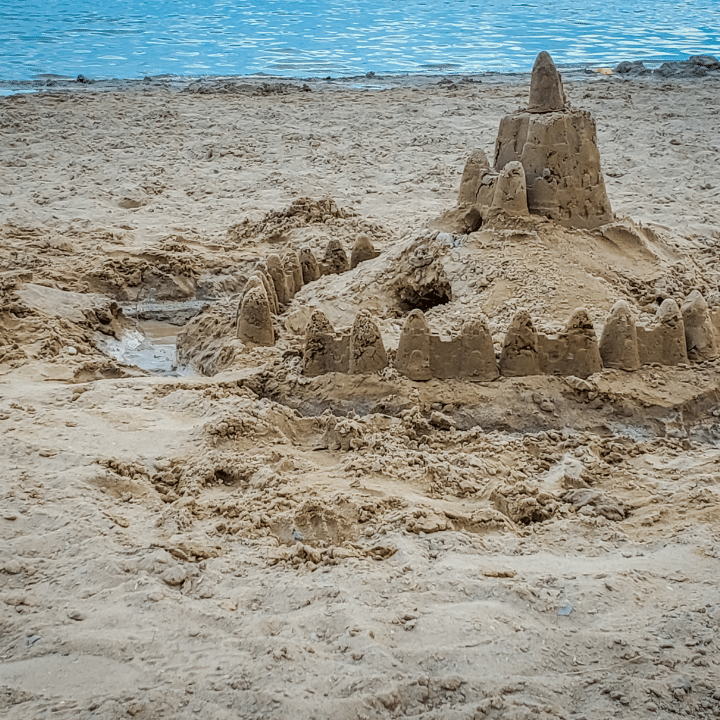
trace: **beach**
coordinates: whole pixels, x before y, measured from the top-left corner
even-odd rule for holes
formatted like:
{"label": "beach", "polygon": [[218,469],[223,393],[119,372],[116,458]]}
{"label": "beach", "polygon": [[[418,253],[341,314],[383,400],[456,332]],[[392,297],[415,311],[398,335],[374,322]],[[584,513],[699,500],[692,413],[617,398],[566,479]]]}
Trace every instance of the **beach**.
{"label": "beach", "polygon": [[[648,319],[666,298],[683,304],[694,289],[702,293],[710,318],[720,318],[720,72],[681,78],[574,72],[563,76],[568,103],[592,114],[613,223],[579,231],[534,216],[469,232],[448,226],[468,156],[479,147],[492,159],[500,119],[527,105],[529,75],[368,76],[333,81],[227,77],[178,84],[161,79],[54,87],[0,99],[0,692],[0,714],[8,718],[388,718],[459,719],[720,717],[719,661],[720,461],[717,357],[596,372],[585,377],[541,373],[472,383],[457,379],[411,380],[393,366],[368,374],[304,374],[305,329],[313,309],[322,309],[336,329],[350,327],[360,308],[375,318],[392,362],[409,312],[391,303],[388,279],[406,260],[396,249],[451,239],[443,261],[453,299],[422,308],[432,333],[453,338],[468,316],[482,312],[499,355],[516,311],[527,308],[541,332],[559,333],[576,308],[585,308],[599,335],[617,299]],[[349,251],[362,233],[380,255],[355,269],[306,284],[274,319],[274,346],[250,347],[235,336],[236,312],[257,262],[288,249],[311,248],[319,258],[331,239]],[[188,367],[157,369],[161,334]],[[141,361],[129,362],[128,348],[141,342]]]}

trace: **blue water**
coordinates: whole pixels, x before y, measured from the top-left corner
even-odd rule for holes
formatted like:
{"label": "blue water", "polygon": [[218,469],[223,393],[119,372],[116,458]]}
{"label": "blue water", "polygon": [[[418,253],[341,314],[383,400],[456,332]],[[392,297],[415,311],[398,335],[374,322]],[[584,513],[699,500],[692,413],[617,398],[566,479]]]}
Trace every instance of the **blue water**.
{"label": "blue water", "polygon": [[538,51],[549,50],[558,65],[612,65],[622,59],[654,61],[683,59],[692,54],[720,54],[720,3],[716,0],[538,0],[523,2],[508,0],[428,0],[421,2],[390,0],[109,0],[103,3],[88,0],[0,0],[0,80],[29,80],[41,74],[82,75],[93,78],[137,78],[162,74],[193,75],[267,74],[294,77],[359,75],[363,73],[528,71]]}

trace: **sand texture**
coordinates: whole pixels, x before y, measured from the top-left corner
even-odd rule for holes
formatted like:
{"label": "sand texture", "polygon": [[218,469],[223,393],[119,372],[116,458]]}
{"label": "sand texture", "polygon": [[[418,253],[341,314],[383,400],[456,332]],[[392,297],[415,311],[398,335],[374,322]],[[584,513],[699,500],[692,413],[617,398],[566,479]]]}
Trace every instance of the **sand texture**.
{"label": "sand texture", "polygon": [[[588,74],[557,80],[548,69],[529,112],[527,77],[503,82],[452,79],[394,83],[382,90],[328,82],[202,81],[179,91],[160,82],[0,98],[0,714],[6,720],[160,718],[367,720],[402,717],[430,720],[583,720],[720,717],[720,77],[674,78]],[[562,161],[585,188],[566,217],[557,209],[574,187],[553,194],[550,213],[531,189],[559,179],[538,164],[532,138],[555,122],[575,144]],[[508,117],[535,130],[495,169],[496,140]],[[177,370],[150,371],[148,363],[177,342]]]}

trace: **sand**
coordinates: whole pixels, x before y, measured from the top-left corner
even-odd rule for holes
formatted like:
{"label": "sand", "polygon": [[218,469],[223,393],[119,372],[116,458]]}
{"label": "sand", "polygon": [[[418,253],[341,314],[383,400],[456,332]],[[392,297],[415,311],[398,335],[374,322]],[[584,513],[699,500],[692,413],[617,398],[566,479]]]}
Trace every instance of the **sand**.
{"label": "sand", "polygon": [[[720,541],[718,361],[598,372],[588,378],[537,376],[473,383],[448,380],[410,381],[389,367],[378,374],[304,376],[301,361],[304,327],[313,308],[322,309],[336,328],[349,328],[361,306],[376,318],[392,358],[407,313],[389,295],[405,257],[455,203],[465,160],[476,147],[491,155],[500,119],[527,102],[528,77],[400,81],[311,82],[207,81],[182,90],[159,81],[1,98],[0,106],[0,714],[5,718],[387,718],[635,718],[720,716]],[[453,300],[425,313],[432,332],[453,334],[478,306],[484,313],[498,351],[516,309],[526,307],[542,331],[557,331],[581,305],[599,330],[616,301],[625,299],[637,315],[649,317],[664,294],[681,304],[694,288],[717,310],[720,231],[720,77],[672,80],[579,74],[564,78],[568,101],[594,114],[607,193],[619,223],[602,233],[574,233],[548,222],[477,232],[443,255],[443,272],[452,280]],[[344,274],[324,277],[300,290],[276,324],[276,346],[249,348],[235,337],[234,320],[241,291],[257,260],[308,244],[319,260],[331,238],[348,250],[363,232],[383,254]],[[106,354],[140,332],[133,315],[153,301],[179,326],[208,304],[180,333],[180,350],[196,371],[183,377],[149,373]]]}

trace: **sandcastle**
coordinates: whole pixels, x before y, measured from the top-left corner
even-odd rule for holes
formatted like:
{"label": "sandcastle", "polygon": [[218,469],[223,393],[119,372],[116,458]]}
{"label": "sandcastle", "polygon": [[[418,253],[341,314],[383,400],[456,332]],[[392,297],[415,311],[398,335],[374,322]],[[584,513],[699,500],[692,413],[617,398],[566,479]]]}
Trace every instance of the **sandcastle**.
{"label": "sandcastle", "polygon": [[[402,277],[393,279],[389,288],[403,311],[408,311],[393,361],[396,370],[415,382],[436,379],[491,381],[500,376],[515,377],[538,375],[588,377],[604,368],[631,371],[648,364],[674,365],[711,360],[720,357],[720,312],[711,313],[700,291],[692,291],[680,306],[672,299],[664,300],[651,320],[637,322],[627,301],[619,300],[611,310],[599,340],[586,309],[575,310],[563,331],[551,336],[537,331],[529,313],[520,310],[513,318],[497,355],[487,323],[483,317],[470,317],[456,337],[449,338],[430,331],[422,310],[452,299],[452,289],[437,258],[422,244],[408,260],[410,271],[427,275],[431,292],[418,293],[416,284],[407,290]],[[589,113],[569,108],[560,77],[548,53],[541,52],[534,63],[528,106],[501,119],[492,167],[484,151],[474,150],[463,170],[454,219],[463,218],[467,225],[540,215],[571,228],[589,229],[614,221],[602,174],[594,121]],[[274,345],[275,339],[272,316],[281,313],[303,286],[327,275],[344,273],[378,256],[369,237],[360,233],[349,255],[337,239],[330,240],[321,260],[308,247],[270,255],[254,269],[237,310],[237,337],[250,346]],[[303,356],[304,373],[309,377],[333,373],[366,374],[382,370],[390,364],[379,327],[367,310],[359,311],[351,328],[338,334],[324,313],[315,309],[307,325]]]}
{"label": "sandcastle", "polygon": [[523,216],[529,213],[547,217],[565,226],[588,229],[611,222],[614,218],[606,192],[601,168],[594,120],[588,112],[571,109],[567,104],[560,76],[548,52],[541,52],[536,59],[532,73],[529,102],[527,107],[503,118],[500,123],[492,168],[483,150],[475,150],[466,163],[457,200],[457,209],[451,214],[465,230],[475,230],[484,221],[500,213],[512,216]]}
{"label": "sandcastle", "polygon": [[[563,331],[553,336],[537,331],[529,314],[521,309],[512,320],[497,358],[486,321],[480,317],[467,320],[458,336],[445,341],[436,333],[431,332],[421,310],[415,309],[407,317],[400,336],[394,362],[395,369],[409,379],[420,382],[432,379],[453,379],[471,381],[491,381],[500,376],[511,377],[550,375],[585,378],[606,368],[634,371],[646,364],[678,365],[717,357],[720,338],[720,313],[710,314],[701,292],[693,290],[683,305],[692,324],[686,326],[681,310],[673,299],[665,299],[650,322],[637,323],[626,301],[618,301],[609,314],[599,341],[587,312],[581,308],[574,312]],[[364,310],[359,313],[351,331],[337,334],[321,310],[315,310],[307,326],[304,350],[304,373],[310,377],[332,372],[356,374],[380,371],[389,364],[380,333],[370,314]],[[696,350],[695,356],[686,349],[692,345]]]}

